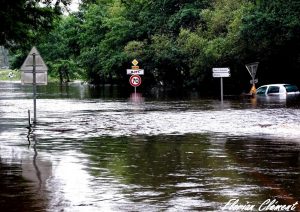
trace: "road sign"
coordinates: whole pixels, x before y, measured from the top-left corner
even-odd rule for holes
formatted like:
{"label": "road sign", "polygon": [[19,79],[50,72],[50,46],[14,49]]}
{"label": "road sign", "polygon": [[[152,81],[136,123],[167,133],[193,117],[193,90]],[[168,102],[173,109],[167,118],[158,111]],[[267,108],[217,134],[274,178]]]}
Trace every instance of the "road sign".
{"label": "road sign", "polygon": [[142,81],[140,76],[138,75],[132,75],[129,80],[130,85],[134,87],[139,87],[137,86],[141,85]]}
{"label": "road sign", "polygon": [[230,77],[230,69],[228,68],[213,68],[212,71],[213,73],[213,77],[216,78],[220,78],[220,83],[221,85],[220,84],[221,92],[221,101],[223,105],[223,77]]}
{"label": "road sign", "polygon": [[214,68],[212,69],[213,73],[213,77],[230,77],[230,69],[228,68]]}
{"label": "road sign", "polygon": [[144,75],[144,69],[136,69],[138,70],[134,69],[127,69],[127,75]]}
{"label": "road sign", "polygon": [[249,73],[252,78],[253,79],[254,79],[256,75],[259,62],[255,62],[253,63],[247,64],[245,65]]}
{"label": "road sign", "polygon": [[32,84],[33,90],[33,103],[34,117],[33,121],[35,124],[37,120],[36,109],[36,88],[38,84],[43,85],[47,85],[47,79],[48,68],[46,65],[37,49],[33,47],[26,58],[20,69],[21,71],[21,83],[24,84]]}
{"label": "road sign", "polygon": [[254,81],[252,80],[250,80],[250,84],[254,84],[258,83],[258,79],[254,79]]}
{"label": "road sign", "polygon": [[[20,69],[21,71],[21,83],[24,84],[33,84],[33,66],[35,66],[36,84],[41,85],[47,85],[47,81],[48,77],[47,78],[48,68],[43,59],[38,51],[35,47],[33,47],[22,65]],[[32,58],[35,57],[35,59]]]}
{"label": "road sign", "polygon": [[230,77],[231,76],[230,73],[226,73],[218,72],[217,73],[213,73],[213,77],[216,77],[214,78],[219,77],[219,78],[222,77]]}
{"label": "road sign", "polygon": [[138,62],[135,58],[132,62],[133,65],[136,66],[137,66]]}
{"label": "road sign", "polygon": [[230,69],[228,68],[213,68],[212,71],[213,69],[213,73],[230,73]]}
{"label": "road sign", "polygon": [[253,95],[256,91],[255,84],[256,83],[259,81],[256,79],[255,78],[256,75],[259,62],[255,62],[253,63],[247,64],[245,65],[252,79],[250,82],[251,85],[252,83],[252,87],[249,93]]}

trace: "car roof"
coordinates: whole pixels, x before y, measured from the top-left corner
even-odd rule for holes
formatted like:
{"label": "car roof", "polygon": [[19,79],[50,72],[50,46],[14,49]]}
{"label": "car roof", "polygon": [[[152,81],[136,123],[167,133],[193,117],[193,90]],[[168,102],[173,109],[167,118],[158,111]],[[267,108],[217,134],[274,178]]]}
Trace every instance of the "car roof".
{"label": "car roof", "polygon": [[290,85],[292,84],[288,84],[284,83],[285,84],[281,83],[283,84],[278,83],[276,84],[268,84],[260,86],[260,87],[267,86],[279,86]]}

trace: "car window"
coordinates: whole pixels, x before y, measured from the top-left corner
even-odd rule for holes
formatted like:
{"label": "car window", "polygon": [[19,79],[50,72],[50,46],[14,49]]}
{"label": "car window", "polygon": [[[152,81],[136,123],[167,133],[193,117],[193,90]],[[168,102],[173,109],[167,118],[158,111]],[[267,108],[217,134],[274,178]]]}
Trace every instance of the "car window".
{"label": "car window", "polygon": [[270,86],[267,93],[269,94],[272,93],[279,93],[280,87],[278,86]]}
{"label": "car window", "polygon": [[298,92],[299,91],[297,86],[293,85],[284,85],[284,87],[285,87],[287,92]]}
{"label": "car window", "polygon": [[259,94],[265,94],[266,90],[267,90],[267,86],[262,87],[258,88],[256,93]]}

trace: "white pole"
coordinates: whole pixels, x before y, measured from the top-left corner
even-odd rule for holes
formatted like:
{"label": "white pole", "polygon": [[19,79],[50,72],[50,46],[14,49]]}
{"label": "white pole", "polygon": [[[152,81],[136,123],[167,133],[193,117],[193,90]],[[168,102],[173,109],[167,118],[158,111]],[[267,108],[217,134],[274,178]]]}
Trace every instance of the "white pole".
{"label": "white pole", "polygon": [[220,81],[220,85],[221,83],[220,87],[221,85],[221,101],[223,104],[223,79],[221,76]]}
{"label": "white pole", "polygon": [[32,54],[33,58],[33,97],[34,113],[34,118],[33,123],[36,123],[37,119],[36,112],[36,63],[35,58],[36,60],[35,55],[36,57],[35,53]]}
{"label": "white pole", "polygon": [[29,125],[27,126],[31,127],[30,113],[30,110],[28,110],[28,123]]}

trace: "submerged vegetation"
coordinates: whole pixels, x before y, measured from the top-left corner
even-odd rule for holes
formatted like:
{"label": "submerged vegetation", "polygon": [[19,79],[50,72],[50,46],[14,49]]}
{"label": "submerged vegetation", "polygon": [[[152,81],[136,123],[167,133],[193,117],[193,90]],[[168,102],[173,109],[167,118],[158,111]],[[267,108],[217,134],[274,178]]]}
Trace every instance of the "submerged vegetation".
{"label": "submerged vegetation", "polygon": [[132,59],[136,58],[139,62],[140,67],[144,68],[143,86],[148,87],[160,86],[166,88],[189,88],[204,91],[210,90],[218,80],[212,79],[212,67],[231,67],[231,77],[226,79],[228,88],[237,92],[241,92],[250,87],[249,80],[251,79],[244,65],[253,62],[259,62],[258,72],[259,84],[278,82],[288,82],[300,85],[298,74],[300,70],[300,2],[296,0],[203,0],[158,0],[154,1],[142,0],[86,0],[81,2],[80,11],[51,19],[52,29],[46,33],[34,33],[31,37],[30,42],[19,42],[13,45],[11,49],[14,54],[13,65],[19,67],[20,63],[33,45],[36,45],[50,69],[51,76],[58,77],[61,69],[67,70],[72,79],[84,79],[92,83],[104,83],[127,84],[126,68],[130,68]]}

